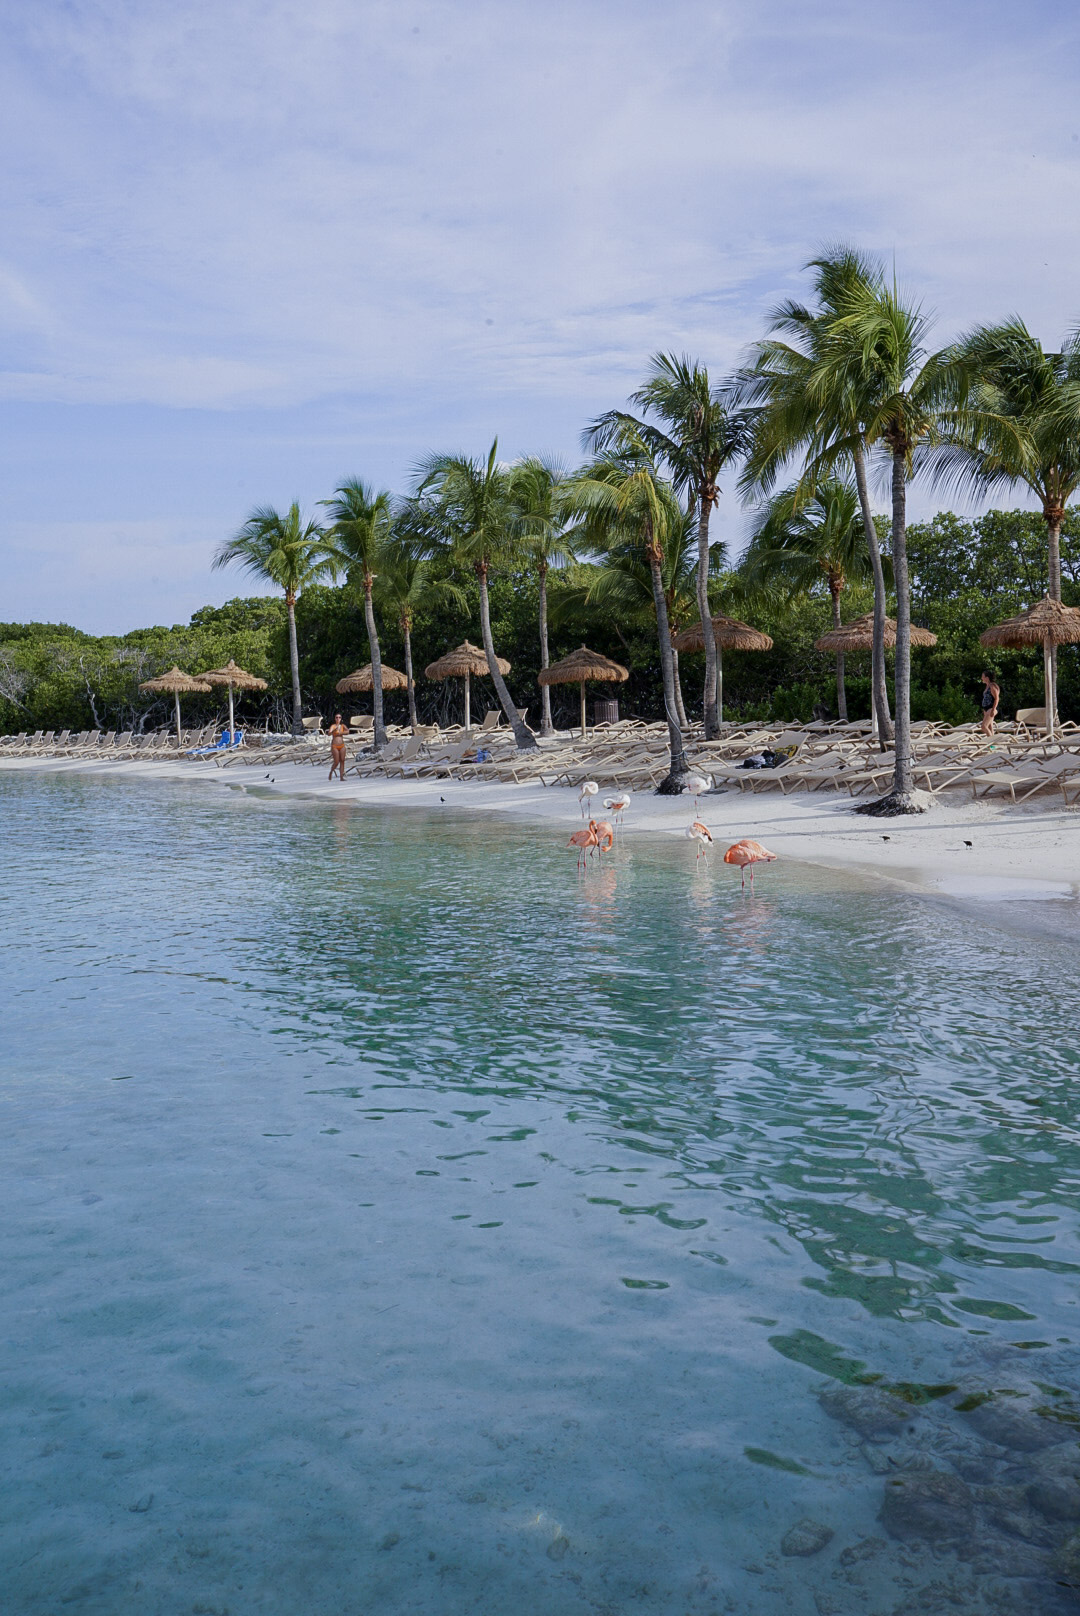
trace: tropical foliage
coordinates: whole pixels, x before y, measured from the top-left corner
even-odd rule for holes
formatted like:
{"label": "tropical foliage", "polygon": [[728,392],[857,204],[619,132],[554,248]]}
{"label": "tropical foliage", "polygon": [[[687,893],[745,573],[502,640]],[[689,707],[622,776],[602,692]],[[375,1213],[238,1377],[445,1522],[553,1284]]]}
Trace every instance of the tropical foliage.
{"label": "tropical foliage", "polygon": [[[815,711],[876,715],[883,745],[896,716],[895,807],[910,799],[910,720],[974,716],[982,663],[978,633],[1047,592],[1080,602],[1080,512],[1068,503],[1080,490],[1080,336],[1046,352],[1018,318],[974,328],[951,346],[934,350],[929,318],[870,257],[840,247],[811,262],[812,299],[781,303],[743,370],[719,379],[693,358],[658,352],[625,407],[604,411],[583,434],[590,460],[575,470],[532,455],[507,464],[497,454],[434,454],[421,461],[405,498],[350,476],[324,502],[322,520],[260,506],[216,552],[215,566],[240,565],[279,598],[240,599],[196,613],[189,624],[97,639],[65,624],[0,625],[0,724],[5,729],[153,726],[166,714],[138,685],[174,662],[193,671],[233,658],[268,681],[266,696],[244,696],[247,718],[298,730],[304,709],[333,710],[335,683],[361,659],[373,664],[376,746],[390,721],[456,718],[458,690],[417,680],[415,671],[467,637],[483,644],[492,691],[522,748],[569,720],[572,693],[537,688],[538,671],[582,641],[630,668],[618,698],[627,712],[667,722],[671,757],[665,790],[681,790],[687,721],[716,725],[713,635],[681,668],[671,642],[677,630],[721,612],[747,618],[774,638],[772,653],[728,658],[728,716],[808,719]],[[981,498],[1018,489],[1037,502],[1037,512],[992,510],[975,520],[941,510],[930,522],[907,523],[908,485],[914,478]],[[875,653],[830,665],[813,643],[838,622],[873,609]],[[749,547],[737,566],[712,526],[725,480],[753,507]],[[1016,652],[995,658],[1005,708],[1039,704],[1040,672],[1035,656]],[[1058,651],[1060,706],[1067,717],[1080,713],[1080,652]],[[406,668],[407,690],[383,696],[378,671],[384,659]],[[910,623],[933,629],[939,644],[911,658]],[[190,699],[192,724],[217,715],[218,693]],[[882,633],[887,612],[899,625],[891,671]],[[871,487],[888,488],[888,512],[873,511]]]}

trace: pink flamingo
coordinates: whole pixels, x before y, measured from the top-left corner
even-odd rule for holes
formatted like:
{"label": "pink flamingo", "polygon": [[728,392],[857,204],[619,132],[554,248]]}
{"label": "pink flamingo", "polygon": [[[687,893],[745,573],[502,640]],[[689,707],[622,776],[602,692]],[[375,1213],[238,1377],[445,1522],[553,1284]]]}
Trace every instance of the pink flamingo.
{"label": "pink flamingo", "polygon": [[595,829],[597,840],[596,844],[598,856],[611,849],[614,842],[614,832],[612,824],[607,821],[590,821]]}
{"label": "pink flamingo", "polygon": [[593,849],[599,847],[599,841],[596,822],[590,819],[588,826],[572,833],[566,846],[576,848],[578,853],[577,866],[579,871],[585,867],[586,860]]}
{"label": "pink flamingo", "polygon": [[579,795],[582,817],[585,817],[587,811],[591,806],[591,800],[599,792],[599,786],[595,781],[587,780],[582,785]]}
{"label": "pink flamingo", "polygon": [[758,841],[751,839],[743,839],[729,847],[724,856],[724,863],[739,865],[742,875],[741,887],[745,888],[745,871],[748,866],[750,870],[751,889],[753,891],[754,867],[757,862],[772,862],[778,856],[768,850]]}
{"label": "pink flamingo", "polygon": [[708,867],[708,847],[712,845],[713,838],[707,826],[699,820],[695,820],[685,831],[686,838],[695,841],[697,846],[695,865],[703,856]]}

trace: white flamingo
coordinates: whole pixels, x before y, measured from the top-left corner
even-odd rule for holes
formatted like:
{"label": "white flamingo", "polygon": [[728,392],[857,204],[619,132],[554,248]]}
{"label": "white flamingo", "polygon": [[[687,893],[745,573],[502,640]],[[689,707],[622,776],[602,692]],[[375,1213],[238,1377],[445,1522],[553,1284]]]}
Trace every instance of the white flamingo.
{"label": "white flamingo", "polygon": [[694,841],[697,845],[695,864],[699,859],[704,858],[708,868],[708,847],[712,845],[713,838],[708,828],[701,821],[696,819],[691,825],[686,828],[685,835],[688,840]]}
{"label": "white flamingo", "polygon": [[699,775],[689,775],[686,781],[686,788],[695,798],[695,811],[699,808],[699,796],[710,790],[713,783],[711,778]]}
{"label": "white flamingo", "polygon": [[631,795],[628,791],[622,794],[604,799],[604,807],[608,810],[614,812],[615,824],[621,824],[623,815],[630,804]]}
{"label": "white flamingo", "polygon": [[579,795],[579,802],[581,806],[582,818],[586,817],[587,812],[591,811],[591,799],[599,792],[599,786],[595,781],[587,780],[582,785]]}

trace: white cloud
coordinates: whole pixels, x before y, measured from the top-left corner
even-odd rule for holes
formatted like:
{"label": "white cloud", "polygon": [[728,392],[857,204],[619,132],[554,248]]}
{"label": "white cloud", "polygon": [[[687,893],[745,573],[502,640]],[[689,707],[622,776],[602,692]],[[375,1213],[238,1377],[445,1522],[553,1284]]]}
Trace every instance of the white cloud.
{"label": "white cloud", "polygon": [[[405,467],[437,435],[452,444],[498,408],[568,455],[581,420],[623,395],[655,348],[689,349],[721,371],[761,332],[767,308],[799,286],[799,265],[824,242],[841,237],[896,256],[900,277],[938,311],[941,341],[972,320],[1020,309],[1049,343],[1080,317],[1073,265],[1080,251],[1077,19],[1054,0],[946,8],[917,0],[899,16],[847,0],[676,1],[664,8],[639,0],[472,1],[172,0],[168,8],[123,0],[72,0],[62,7],[7,8],[8,49],[0,73],[5,260],[0,272],[1,400],[265,412],[268,432],[304,431],[295,412],[351,399],[356,419],[394,425],[386,463]],[[117,446],[114,508],[122,521],[148,521]],[[243,514],[220,504],[215,536]]]}

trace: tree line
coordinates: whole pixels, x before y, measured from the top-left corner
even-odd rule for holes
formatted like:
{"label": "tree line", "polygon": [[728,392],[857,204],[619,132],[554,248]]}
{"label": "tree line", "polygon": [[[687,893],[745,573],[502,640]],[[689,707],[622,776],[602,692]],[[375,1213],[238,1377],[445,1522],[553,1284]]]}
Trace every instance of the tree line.
{"label": "tree line", "polygon": [[[536,457],[501,463],[496,441],[483,456],[434,454],[418,466],[408,491],[398,499],[358,478],[344,480],[315,513],[259,507],[215,555],[215,566],[239,566],[280,591],[279,616],[263,620],[261,674],[279,674],[269,696],[299,729],[306,689],[325,702],[329,675],[355,660],[359,624],[374,671],[375,746],[385,742],[384,698],[378,673],[387,646],[405,662],[409,720],[420,714],[414,642],[435,656],[478,626],[495,693],[521,749],[537,743],[516,709],[536,703],[535,672],[550,664],[550,643],[590,643],[631,667],[628,697],[637,709],[667,721],[671,766],[660,790],[682,790],[687,700],[672,635],[697,618],[704,625],[704,680],[690,708],[701,712],[707,737],[719,734],[713,615],[745,614],[777,641],[773,654],[743,660],[731,695],[744,716],[803,716],[834,701],[840,715],[873,706],[882,743],[895,746],[895,775],[885,808],[905,812],[913,806],[910,723],[929,706],[960,708],[980,663],[978,631],[1043,594],[1075,593],[1078,524],[1067,504],[1080,482],[1080,343],[1074,333],[1056,353],[1046,352],[1018,318],[974,329],[946,348],[931,350],[929,320],[873,259],[842,247],[811,262],[812,300],[780,304],[741,371],[714,382],[704,364],[660,353],[625,408],[604,413],[582,434],[587,460],[573,469]],[[991,512],[974,523],[947,512],[908,529],[907,496],[912,479],[969,496],[1023,488],[1035,495],[1040,512]],[[811,650],[824,608],[835,625],[854,610],[873,609],[874,647],[866,672],[837,665],[831,691]],[[754,511],[750,545],[736,568],[711,529],[722,480],[730,477]],[[0,628],[0,716],[10,728],[29,696],[27,640]],[[1011,690],[1038,698],[1027,658],[1000,656]],[[912,614],[940,638],[913,670],[910,649]],[[78,661],[92,702],[91,682],[74,631],[62,654],[69,674]],[[889,490],[889,513],[874,517],[870,486],[879,470]],[[1075,656],[1060,652],[1063,695],[1077,699]],[[896,639],[890,696],[884,631],[888,612],[896,613]],[[113,657],[146,661],[149,642],[129,635]],[[539,698],[541,735],[556,725],[547,688]],[[208,607],[190,630],[229,632]],[[242,603],[236,602],[229,652],[240,656]],[[513,662],[508,679],[499,672],[496,650]],[[270,613],[265,600],[244,610]]]}

